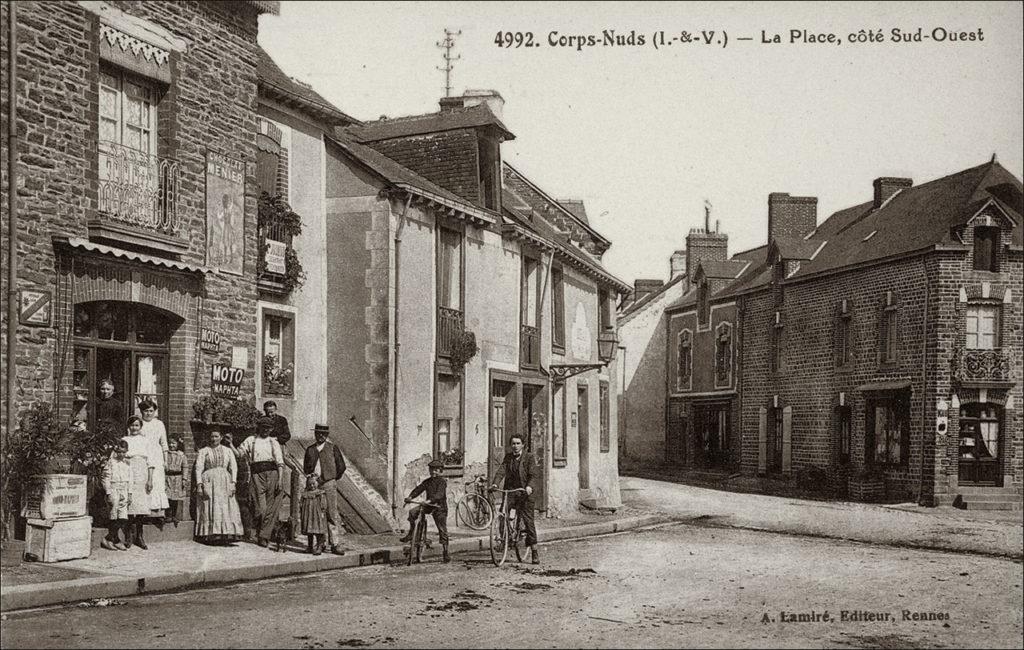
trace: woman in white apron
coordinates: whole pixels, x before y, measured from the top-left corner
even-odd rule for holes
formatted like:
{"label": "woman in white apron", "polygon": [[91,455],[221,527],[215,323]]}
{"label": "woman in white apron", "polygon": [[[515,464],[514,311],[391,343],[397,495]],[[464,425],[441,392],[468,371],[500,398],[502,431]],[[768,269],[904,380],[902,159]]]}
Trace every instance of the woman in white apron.
{"label": "woman in white apron", "polygon": [[154,465],[153,486],[149,496],[149,502],[150,516],[158,518],[162,521],[165,509],[169,507],[169,502],[166,492],[164,454],[168,449],[166,428],[163,422],[156,417],[157,407],[153,401],[147,399],[138,404],[143,420],[142,433],[152,444],[157,455]]}

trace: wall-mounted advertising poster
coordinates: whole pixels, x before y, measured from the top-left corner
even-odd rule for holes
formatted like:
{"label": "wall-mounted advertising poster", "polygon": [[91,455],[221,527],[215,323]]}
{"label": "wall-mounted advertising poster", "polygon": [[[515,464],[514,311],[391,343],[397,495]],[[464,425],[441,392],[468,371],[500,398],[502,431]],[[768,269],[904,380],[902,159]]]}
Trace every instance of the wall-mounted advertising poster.
{"label": "wall-mounted advertising poster", "polygon": [[244,247],[244,190],[245,162],[208,150],[206,167],[207,266],[227,272],[241,275],[243,271]]}

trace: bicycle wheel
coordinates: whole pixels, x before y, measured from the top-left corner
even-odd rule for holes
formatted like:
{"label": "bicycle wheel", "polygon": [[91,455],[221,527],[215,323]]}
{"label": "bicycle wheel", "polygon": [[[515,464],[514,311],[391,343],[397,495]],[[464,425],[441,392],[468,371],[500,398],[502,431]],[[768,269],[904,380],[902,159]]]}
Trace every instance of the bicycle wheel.
{"label": "bicycle wheel", "polygon": [[488,528],[490,524],[492,516],[492,507],[488,500],[479,494],[471,493],[467,493],[459,501],[456,507],[456,515],[458,520],[468,527],[475,530],[484,530]]}
{"label": "bicycle wheel", "polygon": [[494,565],[500,567],[504,562],[507,556],[508,549],[507,538],[507,527],[505,513],[498,512],[492,517],[490,525],[490,552],[492,561]]}
{"label": "bicycle wheel", "polygon": [[423,530],[425,522],[424,518],[421,516],[414,521],[409,550],[407,565],[411,566],[414,561],[420,562],[422,544]]}

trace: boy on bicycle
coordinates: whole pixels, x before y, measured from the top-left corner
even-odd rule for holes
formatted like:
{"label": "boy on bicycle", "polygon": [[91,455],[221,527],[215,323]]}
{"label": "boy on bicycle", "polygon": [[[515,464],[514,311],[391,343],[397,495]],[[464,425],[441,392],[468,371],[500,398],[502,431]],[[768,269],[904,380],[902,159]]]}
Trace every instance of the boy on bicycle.
{"label": "boy on bicycle", "polygon": [[507,502],[520,515],[526,534],[526,545],[531,549],[531,564],[540,564],[537,548],[537,538],[534,519],[534,503],[532,497],[533,488],[532,483],[535,467],[534,457],[528,452],[524,451],[525,446],[522,436],[515,434],[510,437],[511,452],[506,454],[499,468],[496,470],[492,487],[496,489],[503,479],[503,490],[523,489],[525,491],[509,493]]}
{"label": "boy on bicycle", "polygon": [[[405,503],[409,502],[425,492],[427,501],[435,505],[429,507],[428,514],[432,514],[434,522],[437,528],[443,551],[443,562],[450,562],[447,525],[447,481],[441,477],[444,466],[442,461],[435,459],[429,463],[430,477],[424,480],[415,488],[411,492]],[[417,506],[410,511],[408,519],[410,523],[409,532],[399,541],[404,542],[411,541],[415,522],[419,516],[422,506]]]}

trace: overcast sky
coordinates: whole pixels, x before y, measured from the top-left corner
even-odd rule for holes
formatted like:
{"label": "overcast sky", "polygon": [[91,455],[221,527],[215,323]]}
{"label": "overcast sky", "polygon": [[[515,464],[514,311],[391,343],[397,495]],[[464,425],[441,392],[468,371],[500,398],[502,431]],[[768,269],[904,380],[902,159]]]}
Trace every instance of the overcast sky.
{"label": "overcast sky", "polygon": [[[734,253],[766,242],[768,194],[774,190],[819,197],[819,222],[836,210],[870,199],[872,179],[886,175],[909,176],[918,184],[988,161],[993,153],[1019,179],[1024,168],[1022,3],[713,3],[331,3],[283,1],[280,16],[261,17],[259,40],[287,74],[306,82],[348,114],[363,120],[433,112],[444,93],[443,51],[436,46],[446,28],[463,32],[456,38],[453,91],[484,87],[500,91],[506,102],[503,120],[517,138],[503,145],[503,157],[556,198],[584,198],[593,225],[614,243],[604,258],[607,268],[629,283],[638,277],[667,279],[669,254],[682,246],[689,228],[703,225],[703,201],[709,200]],[[550,45],[549,36],[595,35],[599,41],[604,30],[645,36],[643,45],[577,47]],[[652,43],[658,30],[667,38],[713,31],[713,45],[676,43],[656,49]],[[538,47],[503,48],[494,43],[497,32],[531,32]],[[790,43],[790,29],[836,34],[841,43]],[[937,42],[929,37],[937,27],[948,33],[973,32],[976,40]],[[884,36],[884,42],[850,43],[849,34],[869,29]],[[922,42],[893,42],[892,30],[913,34],[921,27]],[[780,35],[781,44],[762,44],[762,32]]]}

